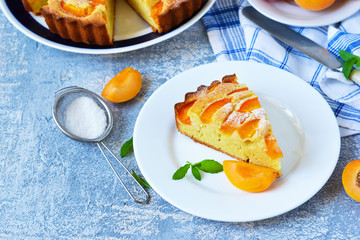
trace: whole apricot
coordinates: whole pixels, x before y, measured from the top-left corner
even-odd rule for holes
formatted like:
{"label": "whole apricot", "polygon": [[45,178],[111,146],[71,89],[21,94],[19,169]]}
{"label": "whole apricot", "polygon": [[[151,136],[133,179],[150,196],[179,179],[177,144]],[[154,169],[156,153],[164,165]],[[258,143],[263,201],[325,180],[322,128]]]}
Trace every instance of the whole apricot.
{"label": "whole apricot", "polygon": [[331,6],[335,1],[336,0],[294,0],[296,4],[302,8],[312,11],[320,11],[325,9]]}
{"label": "whole apricot", "polygon": [[354,161],[352,161],[347,164],[343,171],[342,177],[342,181],[344,188],[346,192],[350,197],[356,201],[360,202],[360,159]]}

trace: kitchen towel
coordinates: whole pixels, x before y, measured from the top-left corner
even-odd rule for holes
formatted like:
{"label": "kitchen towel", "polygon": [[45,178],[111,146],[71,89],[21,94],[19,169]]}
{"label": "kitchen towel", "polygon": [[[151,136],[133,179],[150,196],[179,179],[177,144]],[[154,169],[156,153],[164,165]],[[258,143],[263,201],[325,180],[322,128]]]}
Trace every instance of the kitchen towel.
{"label": "kitchen towel", "polygon": [[[202,19],[207,31],[208,37],[214,53],[218,61],[233,61],[237,60],[261,62],[283,69],[296,75],[307,82],[321,94],[328,103],[336,116],[340,129],[341,136],[346,136],[360,133],[360,89],[359,85],[344,79],[343,75],[336,74],[317,62],[291,47],[274,38],[264,30],[259,27],[243,16],[241,12],[242,7],[251,5],[245,0],[217,0],[214,4],[210,11],[206,13]],[[335,55],[339,57],[339,49],[345,50],[360,56],[360,11],[358,13],[347,19],[336,26],[314,27],[292,27],[292,29],[309,38],[326,48]]]}

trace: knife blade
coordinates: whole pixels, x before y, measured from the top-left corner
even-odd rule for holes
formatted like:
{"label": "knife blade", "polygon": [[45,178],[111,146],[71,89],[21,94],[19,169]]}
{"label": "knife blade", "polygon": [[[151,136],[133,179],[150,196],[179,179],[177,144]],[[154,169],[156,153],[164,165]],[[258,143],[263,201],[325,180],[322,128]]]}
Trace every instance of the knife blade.
{"label": "knife blade", "polygon": [[[296,32],[287,26],[281,23],[275,21],[261,14],[251,6],[243,7],[242,11],[243,15],[259,26],[266,31],[276,38],[301,52],[325,66],[333,70],[338,71],[342,71],[342,63],[332,54],[329,51],[313,41]],[[356,69],[353,69],[349,77],[350,79],[359,84],[360,84],[360,70]]]}

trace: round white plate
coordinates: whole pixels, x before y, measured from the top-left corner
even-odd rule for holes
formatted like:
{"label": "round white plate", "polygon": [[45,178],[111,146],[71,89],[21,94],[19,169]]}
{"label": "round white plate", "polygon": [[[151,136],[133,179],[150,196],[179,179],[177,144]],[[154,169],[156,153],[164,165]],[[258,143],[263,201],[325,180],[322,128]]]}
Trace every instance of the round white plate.
{"label": "round white plate", "polygon": [[[340,145],[339,129],[334,114],[324,99],[311,87],[307,83],[295,76],[285,71],[267,65],[250,62],[218,62],[201,66],[182,73],[165,83],[152,95],[144,105],[135,124],[134,135],[134,151],[138,164],[143,175],[157,193],[168,202],[180,209],[196,216],[214,220],[233,222],[253,221],[273,217],[291,210],[305,202],[321,189],[332,173],[338,160]],[[203,178],[200,182],[194,179],[189,171],[183,180],[172,180],[173,173],[188,161],[194,163],[207,159],[213,159],[220,162],[231,158],[226,155],[193,141],[177,131],[174,114],[174,104],[183,101],[185,93],[193,91],[200,85],[208,85],[214,80],[233,73],[237,75],[240,83],[246,83],[250,89],[255,91],[262,105],[266,109],[269,118],[272,123],[275,135],[284,154],[282,165],[283,176],[275,181],[267,191],[260,193],[248,193],[234,187],[228,180],[224,173],[212,174],[202,173]]]}
{"label": "round white plate", "polygon": [[292,4],[286,1],[280,1],[271,2],[264,0],[248,0],[251,5],[261,13],[266,16],[276,21],[289,25],[307,27],[313,27],[330,25],[341,21],[349,17],[355,13],[360,10],[360,1],[356,0],[338,0],[330,7],[322,11],[315,12],[306,10],[294,4]]}
{"label": "round white plate", "polygon": [[114,37],[114,43],[110,46],[101,46],[89,45],[82,43],[76,43],[70,40],[63,39],[57,35],[50,32],[43,18],[35,16],[26,12],[22,4],[21,0],[0,0],[0,7],[7,19],[20,31],[34,40],[51,47],[66,51],[79,53],[92,54],[108,54],[124,52],[135,50],[156,44],[168,39],[180,33],[188,28],[201,18],[210,8],[216,0],[209,0],[194,16],[184,23],[170,32],[162,34],[154,33],[149,25],[139,17],[127,3],[123,0],[116,0],[115,18]]}

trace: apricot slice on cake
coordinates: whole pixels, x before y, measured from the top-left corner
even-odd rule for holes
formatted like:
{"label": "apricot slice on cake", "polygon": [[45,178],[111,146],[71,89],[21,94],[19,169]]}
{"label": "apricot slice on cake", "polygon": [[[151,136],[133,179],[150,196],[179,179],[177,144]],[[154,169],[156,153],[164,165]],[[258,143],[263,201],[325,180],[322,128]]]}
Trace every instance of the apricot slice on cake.
{"label": "apricot slice on cake", "polygon": [[260,102],[258,101],[258,97],[254,97],[256,98],[251,98],[246,100],[241,106],[238,111],[241,112],[247,112],[251,111],[255,109],[261,108]]}
{"label": "apricot slice on cake", "polygon": [[267,134],[265,137],[265,142],[267,147],[265,150],[266,154],[272,159],[276,159],[284,157],[283,156],[283,154],[279,146],[275,137],[271,134]]}
{"label": "apricot slice on cake", "polygon": [[203,112],[200,117],[202,123],[207,124],[212,122],[212,118],[215,113],[222,107],[226,104],[232,101],[231,100],[231,99],[226,98],[217,101],[209,105]]}
{"label": "apricot slice on cake", "polygon": [[248,87],[241,87],[243,88],[236,89],[228,93],[227,94],[227,95],[231,95],[238,92],[247,91],[248,89]]}
{"label": "apricot slice on cake", "polygon": [[242,113],[235,111],[231,113],[223,123],[220,128],[220,131],[225,134],[230,135],[238,128],[239,128],[244,121],[249,117],[249,114],[247,113]]}
{"label": "apricot slice on cake", "polygon": [[246,122],[237,129],[240,137],[242,138],[240,139],[244,139],[251,138],[253,136],[257,129],[260,121],[260,119],[253,119],[255,120],[251,120],[247,122]]}
{"label": "apricot slice on cake", "polygon": [[250,163],[242,161],[230,160],[225,160],[223,163],[223,169],[227,177],[232,184],[236,187],[244,191],[251,192],[260,192],[265,190],[270,187],[270,185],[274,182],[278,175],[277,171],[271,168],[260,166]]}
{"label": "apricot slice on cake", "polygon": [[343,171],[342,178],[343,185],[346,192],[350,197],[356,201],[360,202],[360,159],[357,160],[353,161],[352,161],[347,164]]}
{"label": "apricot slice on cake", "polygon": [[187,125],[189,125],[191,124],[191,120],[189,116],[188,117],[188,112],[189,110],[195,102],[196,101],[193,101],[185,104],[179,109],[178,118],[181,122]]}
{"label": "apricot slice on cake", "polygon": [[82,1],[67,1],[61,0],[60,3],[60,8],[66,13],[79,17],[85,17],[89,15],[94,11],[96,6],[100,4],[105,5],[105,0]]}

